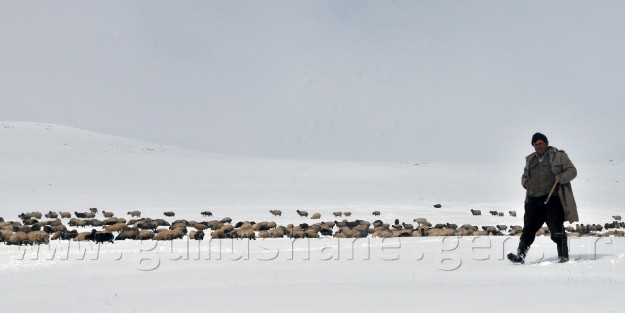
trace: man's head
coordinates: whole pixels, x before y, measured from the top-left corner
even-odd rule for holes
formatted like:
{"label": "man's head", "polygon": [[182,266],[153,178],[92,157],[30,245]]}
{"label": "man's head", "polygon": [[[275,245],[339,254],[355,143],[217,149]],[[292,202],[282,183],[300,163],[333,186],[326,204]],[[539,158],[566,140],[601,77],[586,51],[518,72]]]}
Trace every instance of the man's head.
{"label": "man's head", "polygon": [[536,153],[540,155],[543,155],[546,151],[549,145],[548,139],[547,138],[544,134],[537,132],[532,137],[532,142],[531,140],[532,145],[534,148]]}

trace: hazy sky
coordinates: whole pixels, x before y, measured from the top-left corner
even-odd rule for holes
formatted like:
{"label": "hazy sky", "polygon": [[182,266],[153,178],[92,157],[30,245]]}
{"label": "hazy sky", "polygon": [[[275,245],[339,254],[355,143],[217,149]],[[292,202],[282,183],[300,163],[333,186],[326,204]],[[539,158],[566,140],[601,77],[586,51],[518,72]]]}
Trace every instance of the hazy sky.
{"label": "hazy sky", "polygon": [[535,130],[544,132],[554,146],[567,150],[573,160],[625,160],[625,1],[154,1],[0,1],[0,120],[57,123],[114,135],[211,152],[291,158],[411,161],[515,161],[532,151],[530,139]]}

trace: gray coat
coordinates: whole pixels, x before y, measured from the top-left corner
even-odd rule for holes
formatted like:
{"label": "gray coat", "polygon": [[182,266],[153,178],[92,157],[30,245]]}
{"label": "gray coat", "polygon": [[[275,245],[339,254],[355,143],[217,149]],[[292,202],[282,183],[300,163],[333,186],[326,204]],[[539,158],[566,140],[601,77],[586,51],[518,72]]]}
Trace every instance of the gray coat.
{"label": "gray coat", "polygon": [[[551,169],[554,176],[560,175],[558,194],[564,209],[565,221],[569,221],[571,223],[579,221],[577,208],[570,182],[577,176],[577,170],[569,158],[565,151],[550,146],[548,155],[551,165]],[[526,157],[526,163],[522,177],[522,185],[527,190],[527,184],[529,180],[529,176],[528,167],[532,158],[537,157],[536,153],[532,153]]]}

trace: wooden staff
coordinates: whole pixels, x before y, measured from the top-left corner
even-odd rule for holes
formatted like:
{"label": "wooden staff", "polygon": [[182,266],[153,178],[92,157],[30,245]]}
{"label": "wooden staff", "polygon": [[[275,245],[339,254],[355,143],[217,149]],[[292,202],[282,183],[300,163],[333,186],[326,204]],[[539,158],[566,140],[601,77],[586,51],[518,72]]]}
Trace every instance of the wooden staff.
{"label": "wooden staff", "polygon": [[546,205],[550,199],[556,187],[559,182],[560,176],[557,176],[555,181],[549,193],[547,198],[544,203]]}

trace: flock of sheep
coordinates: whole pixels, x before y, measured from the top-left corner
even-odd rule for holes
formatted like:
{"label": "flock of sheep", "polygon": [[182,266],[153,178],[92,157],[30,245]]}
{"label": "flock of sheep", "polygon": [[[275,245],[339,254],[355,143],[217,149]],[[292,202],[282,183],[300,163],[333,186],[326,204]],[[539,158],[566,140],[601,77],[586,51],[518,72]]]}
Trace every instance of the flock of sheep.
{"label": "flock of sheep", "polygon": [[[92,208],[86,212],[74,212],[74,218],[70,212],[49,212],[45,214],[38,212],[23,213],[18,215],[20,221],[6,221],[0,216],[0,240],[8,245],[23,245],[46,244],[53,240],[93,241],[97,243],[113,242],[120,240],[170,240],[188,238],[194,240],[202,240],[206,237],[216,239],[237,238],[241,239],[272,238],[318,238],[322,237],[353,238],[376,237],[381,238],[435,236],[488,236],[521,235],[523,228],[519,225],[492,225],[479,227],[469,224],[459,225],[447,223],[433,224],[424,218],[416,218],[410,224],[396,219],[391,224],[378,220],[371,222],[358,219],[327,222],[322,222],[320,212],[309,215],[307,211],[296,210],[296,214],[307,221],[297,225],[291,224],[284,226],[272,221],[255,222],[251,221],[241,221],[234,223],[230,217],[200,222],[181,219],[169,222],[161,218],[141,218],[141,211],[131,211],[126,214],[130,219],[115,216],[112,212],[98,212],[98,208]],[[624,232],[616,229],[625,228],[620,216],[613,216],[613,221],[604,225],[592,224],[570,226],[566,228],[569,236],[625,236]],[[333,218],[350,217],[352,212],[338,212],[332,212]],[[537,235],[550,235],[546,226],[538,231]],[[269,210],[274,217],[282,216],[282,210]],[[211,211],[204,211],[200,213],[202,217],[212,217]],[[175,212],[169,211],[162,214],[167,217],[175,217]],[[503,217],[503,212],[490,211],[491,215]],[[471,210],[471,215],[482,215],[480,210]],[[372,216],[380,216],[380,211],[372,211]],[[516,211],[509,211],[510,217],[516,217]],[[104,219],[96,219],[97,213],[101,213]],[[92,230],[79,232],[78,230],[87,228]]]}

